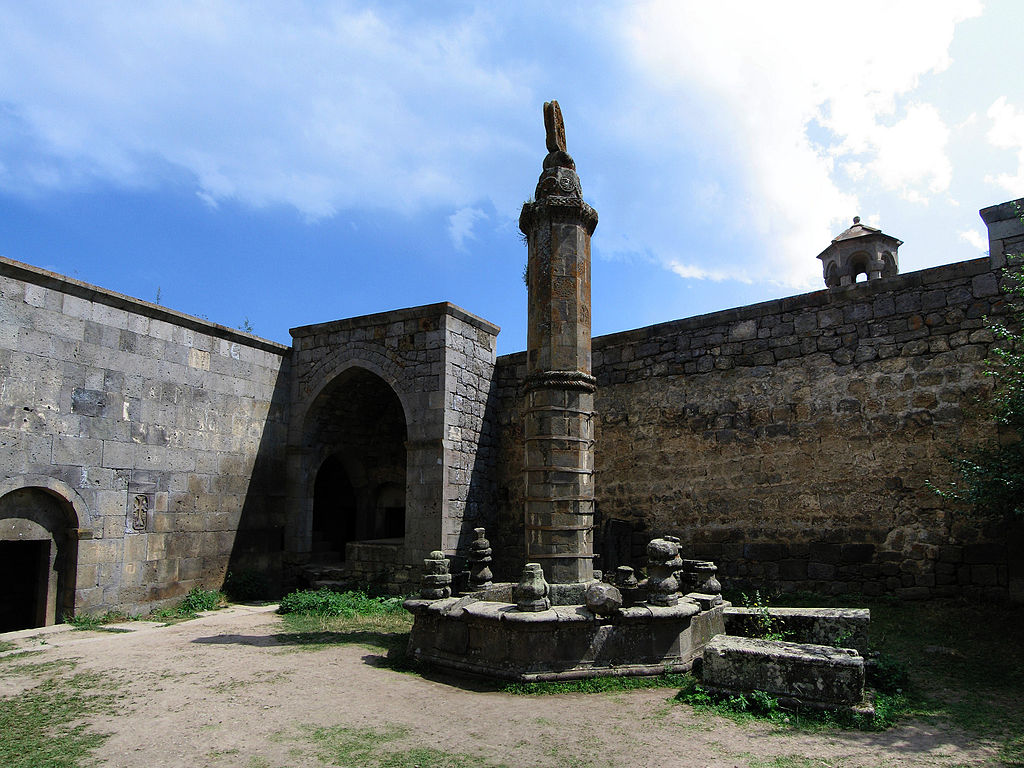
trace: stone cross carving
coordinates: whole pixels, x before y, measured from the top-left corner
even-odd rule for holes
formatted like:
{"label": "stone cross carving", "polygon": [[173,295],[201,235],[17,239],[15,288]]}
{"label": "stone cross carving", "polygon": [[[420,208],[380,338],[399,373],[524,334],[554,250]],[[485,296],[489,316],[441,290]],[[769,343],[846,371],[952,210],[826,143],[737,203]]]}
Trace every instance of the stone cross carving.
{"label": "stone cross carving", "polygon": [[544,118],[546,133],[546,147],[549,152],[567,151],[564,123],[559,105],[556,100],[544,103]]}
{"label": "stone cross carving", "polygon": [[133,530],[140,531],[146,530],[148,523],[149,500],[147,496],[143,494],[139,494],[134,497],[131,513],[131,526]]}

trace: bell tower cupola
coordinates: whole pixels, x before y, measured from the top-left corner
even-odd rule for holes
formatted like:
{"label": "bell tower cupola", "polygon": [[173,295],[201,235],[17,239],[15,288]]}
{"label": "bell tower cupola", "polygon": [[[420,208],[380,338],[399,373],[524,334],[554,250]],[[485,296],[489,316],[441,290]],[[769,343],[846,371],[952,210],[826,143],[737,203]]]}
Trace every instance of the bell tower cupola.
{"label": "bell tower cupola", "polygon": [[830,245],[816,257],[822,261],[825,284],[830,288],[844,287],[856,283],[859,275],[864,274],[868,280],[894,276],[898,274],[898,248],[904,242],[884,233],[878,229],[862,224],[858,215],[853,218],[853,225],[833,239]]}

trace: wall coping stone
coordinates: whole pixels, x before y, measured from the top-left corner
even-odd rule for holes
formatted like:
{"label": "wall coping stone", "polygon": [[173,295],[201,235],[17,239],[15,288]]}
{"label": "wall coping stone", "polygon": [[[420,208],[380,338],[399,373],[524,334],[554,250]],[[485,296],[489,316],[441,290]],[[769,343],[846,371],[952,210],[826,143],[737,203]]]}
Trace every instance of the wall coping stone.
{"label": "wall coping stone", "polygon": [[1019,217],[1018,206],[1024,207],[1024,198],[1019,198],[1015,200],[1008,201],[981,209],[979,215],[987,225],[1000,221],[1011,219],[1016,219]]}
{"label": "wall coping stone", "polygon": [[293,338],[309,336],[319,333],[328,333],[426,317],[447,315],[463,321],[493,335],[498,335],[500,327],[449,302],[445,301],[431,304],[376,313],[296,327],[289,330]]}
{"label": "wall coping stone", "polygon": [[[592,341],[594,351],[621,344],[637,343],[648,339],[675,335],[680,333],[778,314],[832,306],[841,306],[868,300],[876,295],[896,291],[903,291],[950,280],[958,280],[994,271],[988,255],[975,259],[938,266],[839,288],[827,289],[767,301],[594,337]],[[525,361],[525,351],[500,355],[497,360],[498,366],[515,365]]]}
{"label": "wall coping stone", "polygon": [[152,303],[77,280],[64,275],[0,256],[0,274],[89,301],[106,305],[196,331],[229,341],[239,343],[284,357],[290,354],[291,347],[259,337]]}

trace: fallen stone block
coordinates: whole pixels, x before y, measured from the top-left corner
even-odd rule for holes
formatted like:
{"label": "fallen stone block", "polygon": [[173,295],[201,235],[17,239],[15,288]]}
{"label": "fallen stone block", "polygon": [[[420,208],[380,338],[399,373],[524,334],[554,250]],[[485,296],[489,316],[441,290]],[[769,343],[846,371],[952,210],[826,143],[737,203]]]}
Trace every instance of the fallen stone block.
{"label": "fallen stone block", "polygon": [[826,608],[758,608],[726,607],[724,614],[726,633],[735,636],[752,637],[764,633],[764,624],[770,622],[774,631],[781,631],[786,642],[805,643],[855,649],[862,655],[866,655],[868,650],[870,611],[866,609]]}
{"label": "fallen stone block", "polygon": [[804,644],[722,635],[718,635],[704,647],[702,672],[703,686],[713,692],[731,695],[762,691],[787,704],[799,704],[817,708],[850,707],[861,704],[864,698],[865,670],[863,658],[854,650],[811,644]]}

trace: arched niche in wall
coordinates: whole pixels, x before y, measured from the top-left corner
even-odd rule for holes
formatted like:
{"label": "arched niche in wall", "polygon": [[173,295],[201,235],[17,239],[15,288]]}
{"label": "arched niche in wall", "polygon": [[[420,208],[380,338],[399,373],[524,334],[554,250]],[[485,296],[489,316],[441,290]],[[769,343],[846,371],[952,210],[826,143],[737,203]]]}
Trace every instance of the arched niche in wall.
{"label": "arched niche in wall", "polygon": [[407,428],[405,412],[396,393],[384,379],[365,368],[353,366],[343,371],[320,392],[308,411],[304,427],[304,439],[312,477],[309,492],[312,498],[311,535],[311,552],[326,559],[344,559],[348,542],[404,537],[407,472]]}
{"label": "arched niche in wall", "polygon": [[851,255],[848,262],[851,281],[855,283],[868,280],[869,276],[869,267],[871,260],[871,255],[864,251],[860,251]]}
{"label": "arched niche in wall", "polygon": [[77,570],[79,519],[71,500],[53,487],[53,481],[40,485],[8,482],[0,486],[0,581],[5,586],[0,592],[0,632],[46,626],[73,615]]}
{"label": "arched niche in wall", "polygon": [[840,278],[837,266],[833,261],[826,266],[825,280],[826,286],[831,288],[840,286]]}
{"label": "arched niche in wall", "polygon": [[885,278],[897,276],[898,272],[898,269],[895,258],[891,252],[885,251],[882,255],[882,260],[883,266],[881,276]]}

